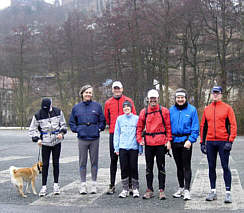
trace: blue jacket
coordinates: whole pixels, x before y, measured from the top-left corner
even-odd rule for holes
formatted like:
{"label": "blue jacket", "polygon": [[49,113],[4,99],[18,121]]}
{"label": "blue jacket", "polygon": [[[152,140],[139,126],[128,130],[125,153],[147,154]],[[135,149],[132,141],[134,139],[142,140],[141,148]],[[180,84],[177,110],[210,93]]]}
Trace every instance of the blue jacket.
{"label": "blue jacket", "polygon": [[[177,106],[172,106],[170,109],[170,119],[171,123],[172,139],[173,142],[182,142],[186,141],[188,137],[188,140],[192,143],[196,142],[199,135],[199,123],[197,111],[195,107],[188,103],[186,107],[187,108],[185,108],[181,110],[176,107]],[[182,134],[189,134],[189,136],[180,136],[180,135],[184,135]]]}
{"label": "blue jacket", "polygon": [[105,128],[105,123],[106,125],[105,118],[103,113],[102,106],[98,103],[93,101],[89,101],[87,102],[81,102],[75,105],[72,110],[69,121],[70,129],[71,127],[72,132],[77,133],[77,137],[83,140],[88,140],[88,141],[97,139],[100,135],[100,131],[103,131]]}
{"label": "blue jacket", "polygon": [[132,149],[134,150],[138,150],[139,148],[139,153],[143,153],[143,149],[141,145],[140,146],[136,140],[136,131],[137,123],[139,118],[138,116],[131,113],[130,115],[126,115],[126,114],[119,116],[116,121],[114,135],[114,146],[115,152],[119,152],[119,150],[120,148],[128,150]]}

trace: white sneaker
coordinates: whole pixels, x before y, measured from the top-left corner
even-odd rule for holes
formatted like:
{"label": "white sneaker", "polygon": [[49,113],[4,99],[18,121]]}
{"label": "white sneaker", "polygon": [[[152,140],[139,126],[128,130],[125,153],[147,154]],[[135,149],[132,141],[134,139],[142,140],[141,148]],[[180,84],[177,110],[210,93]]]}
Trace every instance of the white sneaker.
{"label": "white sneaker", "polygon": [[191,198],[189,190],[184,190],[184,198],[182,199],[187,200],[191,200]]}
{"label": "white sneaker", "polygon": [[91,187],[91,194],[96,194],[97,193],[97,189],[96,185],[97,185],[96,181],[93,181]]}
{"label": "white sneaker", "polygon": [[83,182],[81,183],[80,194],[84,195],[87,194],[87,187],[86,182]]}
{"label": "white sneaker", "polygon": [[179,198],[183,196],[184,192],[184,188],[179,188],[177,192],[173,194],[174,199],[175,198]]}
{"label": "white sneaker", "polygon": [[119,195],[120,198],[125,198],[129,196],[129,191],[126,190],[122,190],[122,191]]}
{"label": "white sneaker", "polygon": [[134,198],[138,198],[140,196],[139,193],[138,189],[135,189],[131,192],[133,192],[133,196]]}
{"label": "white sneaker", "polygon": [[53,188],[53,194],[55,195],[59,195],[60,194],[60,190],[59,185],[55,184]]}
{"label": "white sneaker", "polygon": [[39,196],[42,197],[47,195],[47,188],[42,186],[42,187],[39,193]]}

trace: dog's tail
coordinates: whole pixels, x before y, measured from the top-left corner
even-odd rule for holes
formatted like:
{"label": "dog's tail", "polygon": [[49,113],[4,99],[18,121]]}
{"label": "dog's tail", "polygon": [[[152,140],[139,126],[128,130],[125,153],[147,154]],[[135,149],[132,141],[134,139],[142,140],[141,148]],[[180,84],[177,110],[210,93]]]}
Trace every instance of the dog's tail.
{"label": "dog's tail", "polygon": [[12,165],[9,169],[11,181],[14,185],[18,185],[16,180],[15,177],[16,170],[17,168],[13,166]]}

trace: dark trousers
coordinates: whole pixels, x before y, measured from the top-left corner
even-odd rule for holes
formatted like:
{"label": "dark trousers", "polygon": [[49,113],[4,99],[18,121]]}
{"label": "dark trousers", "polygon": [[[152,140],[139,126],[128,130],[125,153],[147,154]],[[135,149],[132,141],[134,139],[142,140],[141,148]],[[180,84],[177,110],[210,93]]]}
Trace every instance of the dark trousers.
{"label": "dark trousers", "polygon": [[138,150],[132,150],[120,149],[119,152],[119,156],[121,171],[121,179],[125,179],[129,177],[130,174],[132,178],[138,180]]}
{"label": "dark trousers", "polygon": [[[115,184],[116,175],[117,171],[118,155],[115,153],[113,141],[114,135],[113,133],[110,133],[109,138],[110,157],[111,160],[110,165],[110,182],[113,187]],[[129,174],[129,184],[131,188],[131,177]]]}
{"label": "dark trousers", "polygon": [[145,149],[146,168],[146,176],[147,184],[147,188],[153,191],[153,175],[154,159],[156,156],[156,160],[158,171],[158,175],[159,189],[165,189],[165,180],[166,176],[165,169],[165,150],[164,145],[156,146],[147,146],[146,144]]}
{"label": "dark trousers", "polygon": [[177,170],[177,176],[179,184],[179,185],[181,188],[185,188],[186,190],[190,190],[191,177],[192,177],[191,165],[192,149],[192,144],[189,150],[183,147],[185,142],[180,142],[182,143],[172,143],[172,151],[174,159],[176,164]]}
{"label": "dark trousers", "polygon": [[49,162],[51,153],[52,153],[53,169],[54,183],[58,183],[59,173],[59,161],[61,149],[61,143],[60,143],[53,146],[48,146],[42,145],[42,160],[43,164],[42,173],[42,185],[46,185],[47,181],[49,165]]}
{"label": "dark trousers", "polygon": [[216,169],[217,153],[219,153],[221,164],[223,170],[223,174],[226,190],[229,191],[231,190],[231,172],[229,168],[229,159],[230,151],[225,151],[224,149],[225,141],[207,141],[207,156],[209,168],[209,177],[210,181],[211,189],[215,189],[216,187]]}

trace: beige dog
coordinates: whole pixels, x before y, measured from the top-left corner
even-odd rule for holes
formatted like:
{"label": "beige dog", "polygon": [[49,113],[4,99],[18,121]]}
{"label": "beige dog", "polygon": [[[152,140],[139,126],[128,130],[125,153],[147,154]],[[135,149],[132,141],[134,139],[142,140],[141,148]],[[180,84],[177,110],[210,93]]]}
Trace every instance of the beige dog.
{"label": "beige dog", "polygon": [[17,189],[22,197],[26,197],[28,196],[24,194],[23,189],[23,185],[25,181],[26,183],[26,192],[29,193],[30,193],[29,186],[30,182],[32,184],[32,188],[33,194],[37,194],[35,187],[35,180],[39,172],[40,174],[42,170],[42,162],[39,161],[39,162],[35,164],[30,168],[17,168],[13,166],[12,165],[9,169],[11,178],[11,182],[17,187]]}

